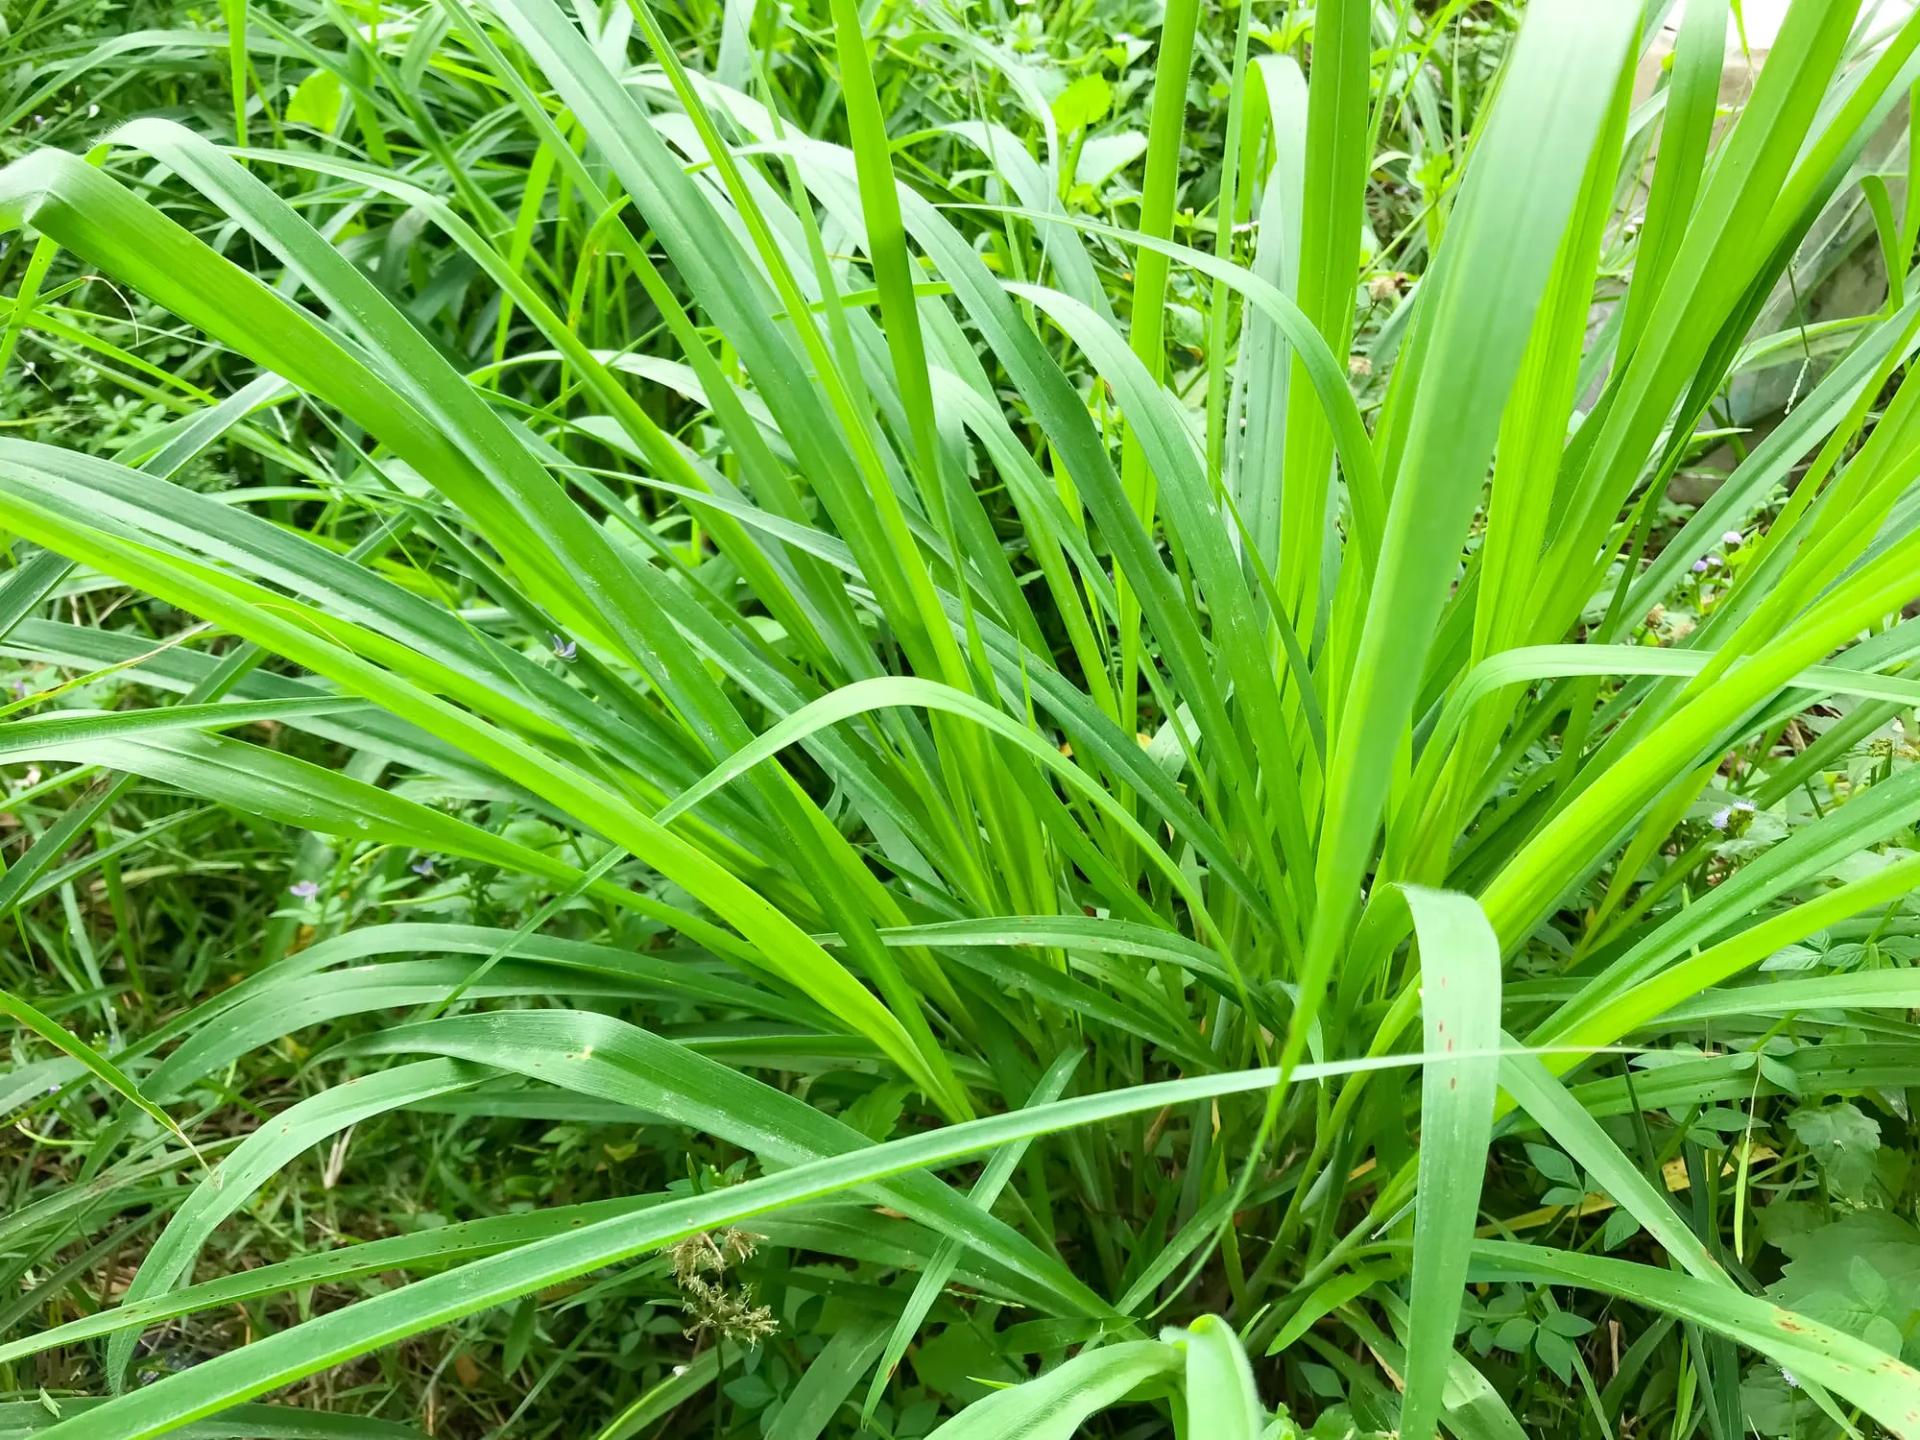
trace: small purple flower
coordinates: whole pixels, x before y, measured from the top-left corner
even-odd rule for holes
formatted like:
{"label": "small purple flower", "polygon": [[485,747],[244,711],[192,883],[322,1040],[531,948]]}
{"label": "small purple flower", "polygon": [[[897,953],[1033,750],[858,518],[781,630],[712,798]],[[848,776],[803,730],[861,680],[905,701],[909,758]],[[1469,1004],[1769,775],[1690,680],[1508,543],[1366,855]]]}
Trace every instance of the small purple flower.
{"label": "small purple flower", "polygon": [[431,856],[422,856],[414,861],[410,867],[414,874],[424,877],[432,877],[435,873],[434,862]]}
{"label": "small purple flower", "polygon": [[1715,830],[1724,831],[1728,829],[1735,814],[1750,815],[1755,813],[1756,807],[1753,801],[1742,799],[1717,809],[1710,817],[1709,822]]}
{"label": "small purple flower", "polygon": [[310,901],[317,897],[320,891],[319,885],[311,880],[301,880],[287,887],[290,894],[304,901]]}
{"label": "small purple flower", "polygon": [[1694,560],[1691,568],[1694,574],[1701,574],[1706,572],[1709,568],[1707,560],[1704,558]]}
{"label": "small purple flower", "polygon": [[24,678],[17,678],[11,682],[9,689],[12,699],[21,700],[28,696],[30,689],[28,681]]}
{"label": "small purple flower", "polygon": [[577,641],[556,633],[548,635],[554,655],[562,661],[571,662],[577,657]]}
{"label": "small purple flower", "polygon": [[1743,532],[1736,530],[1727,530],[1721,537],[1723,545],[1729,548],[1737,548],[1745,542]]}

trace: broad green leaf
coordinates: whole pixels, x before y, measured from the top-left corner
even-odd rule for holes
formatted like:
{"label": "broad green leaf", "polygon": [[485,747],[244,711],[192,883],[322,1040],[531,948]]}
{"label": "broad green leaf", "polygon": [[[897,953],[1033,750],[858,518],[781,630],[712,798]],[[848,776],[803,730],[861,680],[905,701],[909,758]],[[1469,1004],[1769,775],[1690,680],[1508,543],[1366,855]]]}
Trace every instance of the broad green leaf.
{"label": "broad green leaf", "polygon": [[1224,1320],[1208,1314],[1184,1329],[1163,1332],[1162,1341],[1185,1353],[1185,1370],[1183,1380],[1187,1435],[1217,1437],[1221,1440],[1258,1440],[1266,1424],[1266,1412],[1260,1402],[1250,1362],[1238,1338]]}
{"label": "broad green leaf", "polygon": [[1490,1140],[1499,1061],[1491,1058],[1499,1043],[1500,974],[1498,942],[1480,908],[1470,897],[1409,887],[1405,891],[1420,947],[1426,1062],[1423,1072],[1407,1364],[1400,1428],[1405,1435],[1429,1436],[1438,1418],[1470,1254]]}
{"label": "broad green leaf", "polygon": [[1048,1374],[981,1399],[931,1433],[929,1440],[1072,1440],[1086,1419],[1134,1391],[1179,1373],[1180,1355],[1172,1346],[1157,1341],[1141,1341],[1093,1349],[1065,1362]]}

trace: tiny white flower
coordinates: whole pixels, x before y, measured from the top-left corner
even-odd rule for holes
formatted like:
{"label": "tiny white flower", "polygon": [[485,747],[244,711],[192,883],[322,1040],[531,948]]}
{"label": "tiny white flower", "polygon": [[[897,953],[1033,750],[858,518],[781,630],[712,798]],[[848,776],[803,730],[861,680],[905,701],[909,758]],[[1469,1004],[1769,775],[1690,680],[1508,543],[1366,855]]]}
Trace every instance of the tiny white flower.
{"label": "tiny white flower", "polygon": [[1743,532],[1736,530],[1727,530],[1721,538],[1723,544],[1729,548],[1736,548],[1745,542]]}
{"label": "tiny white flower", "polygon": [[1713,812],[1708,822],[1714,829],[1723,831],[1727,829],[1730,822],[1732,811],[1731,807],[1723,807]]}

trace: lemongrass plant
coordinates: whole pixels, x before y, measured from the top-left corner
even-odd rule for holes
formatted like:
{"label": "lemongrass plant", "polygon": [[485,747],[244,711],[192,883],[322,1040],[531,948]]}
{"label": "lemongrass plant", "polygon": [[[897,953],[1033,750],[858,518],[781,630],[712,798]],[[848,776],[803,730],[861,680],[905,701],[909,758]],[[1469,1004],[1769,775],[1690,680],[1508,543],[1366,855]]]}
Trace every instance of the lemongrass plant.
{"label": "lemongrass plant", "polygon": [[[1429,16],[1359,0],[1320,0],[1283,52],[1256,44],[1255,14],[1169,0],[1158,35],[1137,207],[1118,218],[1065,200],[1079,144],[1007,51],[937,5],[912,16],[910,56],[850,0],[821,17],[819,84],[783,79],[748,5],[675,30],[648,1],[446,0],[428,9],[228,7],[234,132],[145,117],[0,170],[0,219],[32,244],[9,301],[5,354],[37,333],[122,364],[48,285],[64,255],[168,313],[247,382],[225,394],[147,376],[174,419],[117,450],[0,438],[0,526],[16,541],[0,600],[10,652],[91,674],[114,667],[179,702],[101,714],[28,694],[0,732],[3,760],[137,777],[326,841],[306,896],[322,898],[404,851],[528,880],[543,902],[518,926],[391,922],[268,934],[240,982],[96,1044],[87,1012],[21,986],[3,1005],[42,1048],[0,1091],[50,1123],[84,1086],[102,1115],[74,1185],[0,1217],[6,1249],[55,1258],[144,1206],[165,1211],[115,1302],[0,1342],[0,1365],[81,1354],[100,1400],[54,1399],[22,1424],[52,1438],[337,1433],[245,1402],[498,1306],[532,1317],[565,1286],[737,1228],[782,1255],[839,1254],[876,1282],[794,1391],[782,1434],[858,1433],[934,1308],[959,1295],[1047,1325],[1038,1376],[958,1413],[943,1436],[1063,1435],[1108,1405],[1151,1403],[1191,1438],[1285,1434],[1311,1369],[1399,1434],[1520,1435],[1520,1420],[1456,1341],[1468,1281],[1617,1297],[1676,1323],[1687,1417],[1739,1430],[1740,1349],[1793,1373],[1822,1425],[1857,1415],[1920,1436],[1920,1375],[1862,1336],[1772,1306],[1705,1211],[1678,1211],[1622,1137],[1707,1092],[1755,1100],[1792,1080],[1753,1062],[1787,1012],[1920,1007],[1906,970],[1748,982],[1767,956],[1904,900],[1920,861],[1841,867],[1908,835],[1920,771],[1900,766],[1815,814],[1795,798],[1920,697],[1905,606],[1920,595],[1909,264],[1920,220],[1862,156],[1920,75],[1920,26],[1850,0],[1796,0],[1744,104],[1719,111],[1728,5],[1694,0],[1652,95],[1634,87],[1665,6],[1533,0],[1426,214],[1389,322],[1354,333],[1383,129],[1442,148]],[[508,1210],[202,1279],[209,1240],[303,1154],[383,1115],[544,1115],[559,1096],[607,1126],[671,1126],[754,1158],[735,1184]],[[1886,257],[1887,303],[1838,327],[1837,357],[1676,529],[1662,507],[1673,475],[1720,439],[1719,401],[1734,377],[1795,343],[1754,331],[1822,216],[1865,210]],[[1526,1239],[1482,1184],[1496,1136],[1548,1137],[1643,1237],[1630,1258]],[[354,1297],[173,1375],[140,1369],[142,1333],[222,1306],[323,1284]],[[296,1038],[325,1082],[234,1144],[197,1116],[213,1077]],[[89,790],[0,877],[17,912],[130,782]],[[722,1373],[713,1352],[567,1433],[645,1434]],[[43,602],[97,579],[176,616],[164,635],[50,619]],[[899,124],[912,85],[947,64],[1025,114]],[[1697,815],[1738,804],[1793,820],[1773,847],[1727,865]],[[193,476],[226,446],[270,464],[284,485],[214,494]],[[260,56],[305,68],[304,135],[247,78]],[[1224,131],[1189,134],[1196,48],[1225,74]],[[1634,1071],[1615,1052],[1712,1033],[1696,1065]],[[1205,305],[1201,360],[1173,356],[1167,310],[1176,290]],[[1183,147],[1211,155],[1206,215],[1188,222]],[[1699,621],[1659,645],[1643,618],[1684,591]],[[597,941],[548,933],[559,914],[590,916]],[[1885,1037],[1883,1084],[1920,1074]]]}

